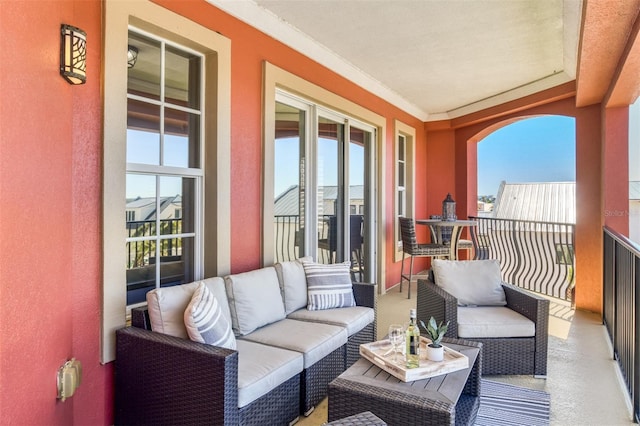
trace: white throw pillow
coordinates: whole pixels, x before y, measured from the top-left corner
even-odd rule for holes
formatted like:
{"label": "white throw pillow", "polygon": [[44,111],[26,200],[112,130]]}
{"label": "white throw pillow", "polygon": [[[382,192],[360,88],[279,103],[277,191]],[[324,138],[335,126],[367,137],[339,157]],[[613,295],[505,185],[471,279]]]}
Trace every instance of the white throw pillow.
{"label": "white throw pillow", "polygon": [[230,349],[236,349],[236,341],[230,324],[224,315],[221,307],[217,299],[207,287],[204,282],[201,282],[194,293],[189,304],[184,313],[184,319],[186,328],[190,339],[194,341],[222,347]]}
{"label": "white throw pillow", "polygon": [[435,259],[431,262],[436,284],[452,295],[456,297],[460,306],[506,306],[506,299],[503,288],[499,262],[495,260],[452,261],[447,260]]}
{"label": "white throw pillow", "polygon": [[231,315],[233,330],[237,336],[248,334],[258,328],[285,318],[285,312],[284,305],[280,291],[280,286],[275,268],[271,266],[253,271],[225,276],[225,282]]}
{"label": "white throw pillow", "polygon": [[355,302],[350,274],[350,262],[348,261],[341,263],[325,265],[316,263],[309,261],[303,261],[302,264],[307,278],[308,294],[307,310],[320,310],[355,306]]}

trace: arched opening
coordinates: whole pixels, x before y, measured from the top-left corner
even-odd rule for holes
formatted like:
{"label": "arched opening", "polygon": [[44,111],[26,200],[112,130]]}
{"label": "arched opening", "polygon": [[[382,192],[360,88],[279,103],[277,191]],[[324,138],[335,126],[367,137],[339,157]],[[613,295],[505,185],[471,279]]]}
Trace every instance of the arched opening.
{"label": "arched opening", "polygon": [[496,123],[484,132],[477,145],[477,187],[478,201],[477,258],[494,258],[500,261],[504,279],[523,288],[568,302],[575,303],[575,236],[576,214],[576,131],[575,118],[557,115],[541,115]]}

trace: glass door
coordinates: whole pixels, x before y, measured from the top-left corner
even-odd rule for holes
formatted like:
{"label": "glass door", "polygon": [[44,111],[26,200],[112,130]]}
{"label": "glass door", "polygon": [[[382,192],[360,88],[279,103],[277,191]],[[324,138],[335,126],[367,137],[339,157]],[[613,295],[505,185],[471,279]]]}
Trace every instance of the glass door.
{"label": "glass door", "polygon": [[374,277],[374,210],[371,206],[373,174],[373,160],[375,129],[363,123],[288,95],[280,94],[276,99],[276,112],[274,158],[274,257],[276,262],[291,260],[305,256],[312,256],[317,262],[326,264],[350,261],[353,281],[372,281]]}

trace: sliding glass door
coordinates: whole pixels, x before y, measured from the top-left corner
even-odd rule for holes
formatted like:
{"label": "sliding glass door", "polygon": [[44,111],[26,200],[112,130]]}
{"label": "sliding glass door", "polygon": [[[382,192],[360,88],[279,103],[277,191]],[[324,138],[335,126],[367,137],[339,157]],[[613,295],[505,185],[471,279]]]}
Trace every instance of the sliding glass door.
{"label": "sliding glass door", "polygon": [[373,191],[372,184],[374,128],[345,116],[282,94],[277,96],[274,157],[274,251],[276,262],[309,255],[319,262],[328,264],[347,261],[351,263],[352,278],[357,281],[367,280],[372,270],[373,222],[370,206]]}

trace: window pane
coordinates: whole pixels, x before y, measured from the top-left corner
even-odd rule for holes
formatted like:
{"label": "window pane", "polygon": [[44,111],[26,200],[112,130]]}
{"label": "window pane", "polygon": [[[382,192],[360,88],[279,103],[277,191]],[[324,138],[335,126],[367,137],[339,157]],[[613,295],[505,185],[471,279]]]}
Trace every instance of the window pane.
{"label": "window pane", "polygon": [[400,135],[398,138],[398,160],[400,161],[404,161],[405,159],[405,137]]}
{"label": "window pane", "polygon": [[200,118],[198,115],[167,108],[165,111],[165,128],[163,165],[179,167],[187,167],[196,168],[200,167]]}
{"label": "window pane", "polygon": [[401,187],[405,187],[405,163],[399,161],[398,166],[398,186]]}
{"label": "window pane", "polygon": [[146,103],[130,99],[128,100],[127,123],[127,162],[144,164],[159,165],[160,141],[160,107]]}
{"label": "window pane", "polygon": [[195,232],[194,219],[195,180],[191,178],[179,177],[170,177],[164,176],[160,178],[160,195],[161,211],[160,215],[161,223],[161,229],[160,234],[165,235]]}
{"label": "window pane", "polygon": [[194,55],[174,48],[167,45],[165,56],[165,101],[179,105],[186,106],[195,109],[200,109],[200,57]]}
{"label": "window pane", "polygon": [[128,68],[128,93],[142,96],[156,100],[160,100],[160,59],[161,45],[159,41],[152,40],[137,34],[129,33],[128,45],[138,50],[137,60],[134,66]]}
{"label": "window pane", "polygon": [[147,292],[155,288],[156,276],[156,270],[155,266],[151,264],[151,260],[155,258],[155,239],[148,241],[138,241],[126,243],[127,261],[126,279],[127,281],[127,303],[128,305],[145,301]]}
{"label": "window pane", "polygon": [[188,237],[184,238],[176,238],[160,240],[160,250],[161,254],[160,263],[160,283],[162,287],[186,283],[194,281],[193,242],[193,237]]}
{"label": "window pane", "polygon": [[304,215],[305,199],[303,158],[304,160],[305,126],[305,112],[297,108],[280,103],[276,103],[276,129],[274,155],[274,246],[275,258],[277,262],[292,260],[304,256]]}
{"label": "window pane", "polygon": [[[132,229],[148,222],[152,222],[155,227],[156,211],[156,180],[155,176],[129,173],[126,177],[126,216],[128,229]],[[133,237],[155,235],[155,228],[150,225],[145,225],[145,230],[130,231],[127,237]],[[135,226],[130,223],[135,222]]]}

